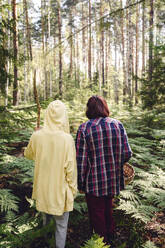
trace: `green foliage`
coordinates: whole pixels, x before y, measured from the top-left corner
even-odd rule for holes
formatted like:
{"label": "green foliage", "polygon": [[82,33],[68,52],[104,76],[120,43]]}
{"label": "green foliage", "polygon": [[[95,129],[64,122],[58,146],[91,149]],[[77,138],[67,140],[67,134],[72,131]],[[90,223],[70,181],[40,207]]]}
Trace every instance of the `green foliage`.
{"label": "green foliage", "polygon": [[[27,132],[29,131],[25,130],[25,128],[28,129],[28,128],[33,126],[36,119],[34,106],[31,107],[26,109],[26,107],[22,109],[18,108],[12,107],[9,109],[5,108],[1,110],[0,115],[0,129],[1,139],[5,139],[5,140],[9,141],[17,139],[21,140],[21,136],[24,141],[25,139],[24,133],[25,134],[27,138]],[[30,135],[29,133],[28,137],[29,139],[29,135]]]}
{"label": "green foliage", "polygon": [[[134,112],[131,120],[125,124],[128,135],[130,144],[133,151],[133,156],[129,162],[134,165],[135,171],[135,177],[133,183],[127,186],[125,190],[121,192],[119,199],[119,204],[116,210],[122,211],[133,218],[138,222],[145,223],[149,222],[155,213],[165,209],[164,203],[165,199],[164,189],[165,173],[165,166],[164,161],[165,157],[164,140],[164,129],[158,129],[162,122],[157,122],[156,129],[150,128],[145,124],[147,118],[144,113],[140,116],[138,112],[138,122]],[[153,119],[153,123],[156,117],[154,111],[150,111],[150,116],[152,113]],[[143,118],[145,115],[145,119]]]}
{"label": "green foliage", "polygon": [[11,190],[7,189],[0,189],[0,210],[2,213],[13,212],[18,212],[18,206],[19,198],[14,195]]}
{"label": "green foliage", "polygon": [[103,238],[98,236],[98,234],[97,236],[96,234],[92,236],[90,240],[86,241],[84,246],[81,246],[81,248],[109,248],[110,246],[105,244],[103,241]]}
{"label": "green foliage", "polygon": [[164,59],[165,57],[165,46],[161,45],[163,46],[156,46],[154,49],[153,69],[152,80],[150,81],[146,78],[146,74],[141,80],[142,84],[142,87],[140,93],[142,100],[144,110],[145,109],[153,109],[153,107],[160,109],[164,109],[165,107],[164,105],[165,101],[165,83],[164,85],[165,79],[165,69],[164,71],[165,65]]}
{"label": "green foliage", "polygon": [[74,202],[74,210],[75,210],[81,214],[84,214],[82,213],[87,212],[87,205],[85,200],[84,195],[78,193],[78,194]]}
{"label": "green foliage", "polygon": [[[45,247],[53,248],[55,243],[54,238],[54,232],[55,228],[54,226],[54,222],[52,221],[47,225],[43,227],[41,227],[41,223],[42,221],[41,216],[37,216],[28,219],[29,216],[26,214],[20,219],[22,220],[18,219],[17,220],[16,224],[14,221],[13,225],[6,225],[4,224],[0,226],[0,237],[3,237],[3,239],[0,239],[0,246],[4,248],[11,248],[15,247],[24,248],[28,248],[35,247],[33,248],[41,247]],[[46,238],[49,236],[49,239]]]}
{"label": "green foliage", "polygon": [[32,133],[34,128],[36,125],[36,121],[37,115],[36,113],[37,109],[36,105],[28,105],[30,106],[18,107],[9,107],[11,108],[0,107],[0,160],[6,153],[11,154],[13,150],[17,149],[21,149],[21,147],[26,146]]}
{"label": "green foliage", "polygon": [[146,248],[159,248],[153,243],[154,242],[148,241],[141,247]]}
{"label": "green foliage", "polygon": [[[0,82],[0,89],[2,94],[4,95],[5,93],[5,86],[7,82],[7,79],[10,79],[11,81],[11,74],[8,73],[6,68],[7,62],[7,60],[12,58],[12,55],[10,50],[8,49],[7,44],[8,40],[8,36],[7,31],[11,29],[11,21],[7,20],[7,17],[5,20],[4,16],[2,17],[0,21],[0,41],[1,39],[0,46]],[[8,5],[3,5],[3,11],[7,10]]]}
{"label": "green foliage", "polygon": [[4,161],[0,163],[0,173],[4,174],[4,175],[8,176],[8,182],[11,184],[17,184],[32,183],[33,177],[33,172],[34,166],[33,161],[27,159],[23,157],[10,157],[9,161],[5,163],[4,162]]}

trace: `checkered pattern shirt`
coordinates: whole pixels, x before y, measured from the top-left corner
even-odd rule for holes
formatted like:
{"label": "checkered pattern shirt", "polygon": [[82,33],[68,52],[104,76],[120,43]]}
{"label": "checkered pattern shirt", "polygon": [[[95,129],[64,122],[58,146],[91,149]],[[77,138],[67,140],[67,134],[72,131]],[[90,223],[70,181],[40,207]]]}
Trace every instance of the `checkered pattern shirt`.
{"label": "checkered pattern shirt", "polygon": [[118,195],[124,187],[123,164],[129,160],[132,154],[131,149],[129,145],[127,135],[122,123],[117,120],[108,117],[104,118],[100,117],[101,118],[92,119],[84,123],[79,127],[76,138],[77,163],[78,169],[78,189],[92,195],[99,196],[109,195],[112,196]]}

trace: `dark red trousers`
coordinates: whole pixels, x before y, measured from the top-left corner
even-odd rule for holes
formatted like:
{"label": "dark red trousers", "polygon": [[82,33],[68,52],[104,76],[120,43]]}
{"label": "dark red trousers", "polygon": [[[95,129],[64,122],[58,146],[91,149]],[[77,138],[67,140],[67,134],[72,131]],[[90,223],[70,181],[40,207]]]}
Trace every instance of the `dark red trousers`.
{"label": "dark red trousers", "polygon": [[99,236],[104,237],[104,242],[108,243],[110,239],[110,238],[114,233],[115,226],[114,224],[114,220],[112,214],[112,198],[108,196],[97,197],[89,194],[86,194],[86,198],[88,209],[89,218],[91,230],[93,233],[93,231],[99,235]]}

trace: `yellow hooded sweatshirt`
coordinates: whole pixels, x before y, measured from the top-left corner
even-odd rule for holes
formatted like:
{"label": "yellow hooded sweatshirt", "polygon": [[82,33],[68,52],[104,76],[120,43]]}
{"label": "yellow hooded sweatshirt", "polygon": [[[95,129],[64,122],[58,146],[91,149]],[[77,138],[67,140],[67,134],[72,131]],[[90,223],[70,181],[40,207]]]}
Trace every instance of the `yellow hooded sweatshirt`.
{"label": "yellow hooded sweatshirt", "polygon": [[74,141],[72,137],[69,133],[69,123],[67,115],[66,107],[59,99],[50,103],[46,110],[44,124],[43,128],[38,131],[34,132],[31,137],[28,145],[24,153],[25,157],[32,160],[35,160],[35,164],[34,177],[32,198],[36,200],[36,206],[37,210],[43,212],[54,215],[61,215],[65,212],[72,211],[73,209],[73,202],[77,192],[77,174],[76,157],[75,146]]}

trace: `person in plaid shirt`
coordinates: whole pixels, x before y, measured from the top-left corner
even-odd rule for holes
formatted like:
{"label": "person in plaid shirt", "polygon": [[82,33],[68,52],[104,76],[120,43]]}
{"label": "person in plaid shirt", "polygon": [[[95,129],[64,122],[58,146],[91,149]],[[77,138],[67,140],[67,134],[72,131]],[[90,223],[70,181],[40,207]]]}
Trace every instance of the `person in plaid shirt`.
{"label": "person in plaid shirt", "polygon": [[105,243],[109,244],[110,240],[114,234],[115,226],[112,214],[112,201],[115,196],[120,194],[120,190],[124,189],[123,165],[131,158],[132,154],[125,129],[120,121],[109,117],[109,110],[105,99],[100,96],[93,96],[88,99],[86,114],[89,120],[85,123],[81,124],[77,132],[76,141],[76,152],[78,171],[78,188],[80,193],[85,193],[88,209],[91,230],[103,237]]}

